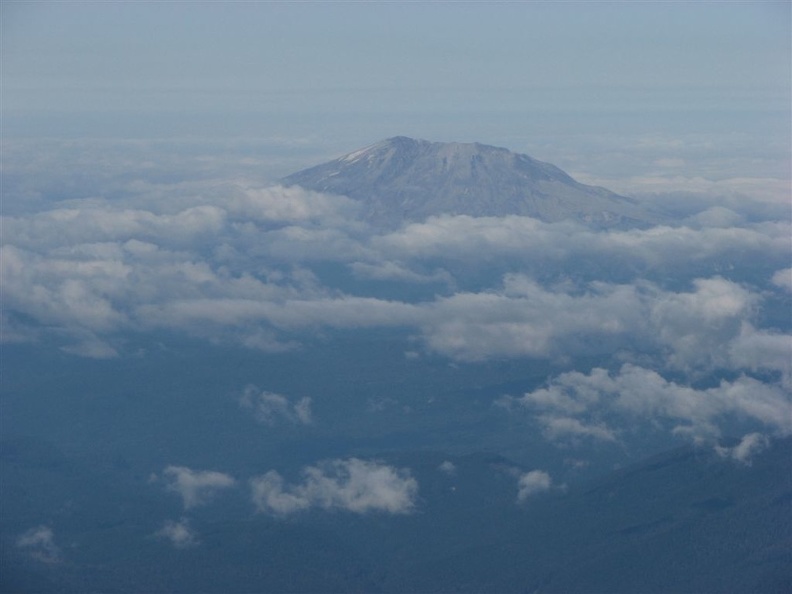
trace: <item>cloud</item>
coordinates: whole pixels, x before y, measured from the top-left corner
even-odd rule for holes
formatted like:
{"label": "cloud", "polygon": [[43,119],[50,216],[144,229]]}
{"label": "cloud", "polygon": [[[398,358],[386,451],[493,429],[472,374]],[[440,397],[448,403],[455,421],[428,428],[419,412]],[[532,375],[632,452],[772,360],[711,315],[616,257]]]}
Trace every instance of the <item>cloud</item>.
{"label": "cloud", "polygon": [[502,290],[473,293],[458,293],[450,297],[440,298],[422,308],[428,313],[419,320],[424,339],[429,349],[458,360],[474,361],[497,357],[531,356],[544,357],[585,349],[596,348],[592,341],[594,336],[604,339],[621,335],[627,332],[641,332],[642,307],[640,294],[634,287],[601,283],[590,285],[584,293],[575,295],[561,290],[547,290],[525,275],[506,275]]}
{"label": "cloud", "polygon": [[62,351],[75,355],[88,358],[99,359],[109,359],[116,358],[119,354],[117,350],[110,344],[93,333],[89,331],[75,329],[68,332],[71,343],[61,347]]}
{"label": "cloud", "polygon": [[234,486],[236,482],[231,476],[217,471],[195,471],[183,466],[167,466],[163,472],[164,479],[167,483],[166,488],[170,491],[178,494],[182,499],[185,510],[207,504],[220,491]]}
{"label": "cloud", "polygon": [[[507,357],[557,358],[614,353],[623,360],[652,360],[655,365],[689,373],[706,372],[714,368],[763,369],[759,352],[781,357],[779,334],[759,327],[757,314],[764,298],[760,288],[739,284],[728,272],[744,266],[771,267],[765,279],[785,288],[789,274],[779,270],[788,261],[790,225],[785,222],[746,223],[742,211],[707,203],[699,220],[686,226],[663,226],[640,230],[597,232],[572,222],[548,224],[528,217],[439,216],[381,234],[356,220],[357,204],[349,199],[276,186],[264,188],[239,180],[171,184],[129,180],[112,197],[37,203],[42,210],[4,217],[0,267],[5,319],[14,321],[2,340],[54,340],[62,350],[80,356],[108,358],[124,354],[124,334],[167,330],[223,344],[232,343],[268,352],[293,350],[315,330],[403,327],[413,329],[424,349],[458,361],[479,361]],[[383,299],[367,294],[372,284],[359,279],[413,284],[420,299]],[[567,431],[582,429],[567,422]]]}
{"label": "cloud", "polygon": [[60,548],[56,545],[53,531],[49,526],[41,525],[30,529],[19,536],[16,541],[16,547],[25,550],[34,559],[41,562],[50,564],[61,562]]}
{"label": "cloud", "polygon": [[718,385],[710,388],[698,389],[666,380],[657,372],[630,364],[624,364],[618,373],[610,374],[605,369],[595,368],[588,374],[575,371],[562,374],[550,381],[547,387],[533,391],[511,401],[537,412],[537,418],[546,428],[548,437],[564,436],[564,431],[553,433],[553,423],[561,423],[565,431],[607,440],[614,435],[600,422],[592,428],[580,419],[599,419],[616,414],[625,427],[635,420],[667,420],[675,424],[673,431],[703,437],[719,434],[718,423],[727,417],[756,422],[783,435],[792,434],[792,397],[784,388],[744,376],[731,381],[722,380]]}
{"label": "cloud", "polygon": [[474,217],[466,215],[442,215],[430,217],[422,223],[412,223],[399,230],[372,239],[372,246],[380,252],[393,257],[397,255],[403,257],[436,257],[440,255],[464,261],[471,257],[478,261],[485,253],[515,251],[538,245],[547,244],[554,230],[569,230],[578,226],[570,223],[546,224],[536,219],[520,216],[490,217]]}
{"label": "cloud", "polygon": [[238,183],[236,192],[229,201],[225,202],[226,207],[234,218],[271,223],[311,223],[337,227],[350,225],[355,220],[360,209],[360,203],[346,197],[319,193],[307,190],[297,186],[287,187],[277,186],[264,188]]}
{"label": "cloud", "polygon": [[773,284],[781,288],[790,293],[792,293],[792,268],[788,268],[777,271],[773,276],[772,279]]}
{"label": "cloud", "polygon": [[349,266],[355,276],[365,278],[377,280],[398,281],[421,284],[430,283],[444,283],[451,286],[454,283],[453,278],[447,271],[441,270],[436,270],[429,274],[415,272],[408,267],[401,263],[389,261],[374,263],[354,262]]}
{"label": "cloud", "polygon": [[752,458],[767,448],[771,441],[764,435],[760,433],[755,432],[745,435],[737,445],[733,447],[716,446],[715,449],[720,456],[731,459],[750,466],[752,462]]}
{"label": "cloud", "polygon": [[[766,177],[725,177],[715,180],[699,176],[671,175],[656,175],[630,176],[619,178],[605,178],[579,174],[575,178],[584,183],[606,187],[623,195],[650,194],[661,195],[675,192],[694,193],[699,194],[699,200],[711,202],[719,201],[727,204],[740,202],[773,204],[785,207],[788,214],[789,179]],[[666,164],[657,163],[662,166]]]}
{"label": "cloud", "polygon": [[[419,303],[352,295],[321,285],[316,275],[303,268],[263,268],[259,260],[254,265],[233,226],[223,230],[230,235],[209,255],[196,243],[194,252],[184,252],[138,237],[115,242],[69,244],[42,254],[7,244],[0,253],[5,307],[74,342],[63,348],[75,354],[103,358],[118,354],[112,335],[127,330],[145,331],[165,328],[216,341],[229,341],[270,352],[292,349],[297,343],[290,332],[324,327],[359,328],[403,326],[418,328],[428,349],[455,359],[470,361],[506,356],[548,357],[598,348],[613,352],[626,343],[667,348],[668,364],[680,369],[729,364],[725,346],[758,305],[760,297],[732,281],[717,277],[693,280],[693,292],[668,292],[644,280],[633,284],[596,281],[544,286],[527,274],[504,274],[501,287],[455,293]],[[397,245],[405,257],[490,258],[502,248],[518,254],[541,253],[543,258],[568,257],[586,251],[608,258],[626,254],[654,263],[660,254],[678,263],[713,249],[775,251],[780,235],[737,229],[695,230],[660,228],[645,231],[594,233],[572,224],[549,225],[524,217],[484,218],[438,217],[379,239],[383,257]],[[405,264],[386,260],[374,263],[352,262],[353,270],[411,280],[444,279],[452,286],[448,273],[418,274]],[[183,210],[184,222],[193,219]]]}
{"label": "cloud", "polygon": [[283,477],[276,471],[269,471],[264,475],[251,479],[252,498],[257,511],[281,515],[289,514],[305,510],[315,504],[308,495],[304,494],[300,486],[290,487],[286,486]]}
{"label": "cloud", "polygon": [[122,242],[134,239],[154,242],[174,247],[190,245],[220,233],[226,225],[226,211],[219,207],[205,204],[187,208],[173,214],[161,214],[146,210],[117,208],[105,202],[87,201],[70,208],[56,208],[24,217],[4,217],[3,222],[8,233],[4,239],[7,243],[28,248],[53,248],[58,246],[112,242]]}
{"label": "cloud", "polygon": [[744,221],[744,217],[730,209],[719,206],[713,206],[685,219],[686,224],[701,228],[728,228],[740,226]]}
{"label": "cloud", "polygon": [[446,460],[439,465],[438,469],[445,474],[449,476],[452,476],[456,474],[457,468],[453,462]]}
{"label": "cloud", "polygon": [[518,480],[518,502],[523,502],[529,498],[538,494],[549,491],[552,486],[552,480],[550,476],[547,472],[540,470],[532,470],[521,475]]}
{"label": "cloud", "polygon": [[32,317],[44,325],[65,326],[70,325],[87,332],[99,332],[111,330],[125,324],[125,316],[115,309],[107,294],[110,288],[124,283],[128,270],[121,262],[102,260],[75,260],[59,257],[47,257],[10,245],[0,247],[0,280],[3,286],[4,307]]}
{"label": "cloud", "polygon": [[780,372],[782,385],[792,391],[792,335],[775,332],[757,330],[749,323],[743,322],[739,335],[728,344],[729,356],[733,366],[754,371],[769,370]]}
{"label": "cloud", "polygon": [[[474,263],[489,262],[493,256],[519,258],[521,262],[562,262],[572,268],[579,258],[615,259],[630,264],[631,268],[642,267],[672,266],[677,273],[684,272],[689,259],[692,263],[727,257],[731,258],[747,254],[770,254],[779,259],[788,255],[789,217],[776,222],[760,223],[736,227],[695,228],[688,226],[659,226],[646,229],[595,231],[575,222],[546,223],[533,218],[513,215],[501,217],[473,217],[465,215],[442,215],[408,225],[398,231],[370,238],[371,245],[387,260],[405,261],[442,258],[450,262]],[[701,209],[713,208],[717,203]]]}
{"label": "cloud", "polygon": [[693,281],[694,291],[686,293],[657,293],[649,308],[649,316],[660,343],[670,349],[668,353],[668,364],[674,368],[682,369],[717,366],[724,367],[729,365],[728,342],[739,334],[742,322],[758,303],[759,296],[733,282],[718,277],[707,279],[697,279]]}
{"label": "cloud", "polygon": [[616,434],[603,423],[591,424],[585,424],[578,419],[570,417],[547,415],[541,415],[537,417],[544,428],[543,433],[545,437],[553,441],[557,441],[569,439],[574,441],[578,438],[585,437],[596,440],[616,442]]}
{"label": "cloud", "polygon": [[302,469],[303,481],[289,486],[278,472],[272,471],[250,480],[253,502],[259,512],[281,515],[285,515],[313,508],[329,510],[338,509],[360,514],[371,512],[398,514],[408,513],[413,510],[419,485],[407,469],[399,469],[376,462],[352,458],[345,460],[332,460]]}
{"label": "cloud", "polygon": [[[719,277],[695,279],[690,292],[671,292],[646,281],[620,283],[597,281],[543,285],[529,274],[508,273],[502,277],[502,286],[442,295],[426,302],[408,302],[348,294],[322,285],[316,275],[304,268],[282,269],[251,258],[267,234],[250,221],[229,224],[227,217],[210,215],[213,211],[184,209],[149,227],[167,229],[167,223],[194,230],[205,228],[203,220],[220,220],[221,234],[210,253],[197,238],[189,251],[174,249],[163,230],[162,237],[123,237],[99,243],[69,243],[69,233],[61,246],[38,252],[7,244],[0,253],[5,308],[22,319],[35,320],[47,332],[72,340],[63,350],[80,355],[107,359],[120,351],[114,336],[123,331],[150,331],[164,328],[219,342],[228,341],[274,353],[297,347],[295,332],[319,328],[413,327],[418,330],[427,349],[454,359],[472,361],[501,357],[550,357],[594,351],[615,352],[622,348],[665,349],[668,365],[680,369],[729,365],[728,343],[757,308],[762,297],[736,283]],[[763,230],[659,228],[642,231],[595,233],[570,223],[549,225],[526,217],[483,218],[438,217],[370,241],[378,260],[349,262],[354,271],[412,282],[446,279],[446,287],[454,284],[448,272],[417,273],[411,267],[411,258],[490,259],[504,249],[516,255],[539,254],[546,260],[586,254],[604,258],[637,258],[652,266],[698,258],[724,250],[775,253],[787,248],[783,229],[770,226]],[[109,218],[108,235],[127,228],[121,221],[150,219],[123,211]],[[299,235],[324,233],[327,229],[291,227],[274,231]],[[68,226],[81,216],[62,212],[60,224]]]}
{"label": "cloud", "polygon": [[410,303],[343,295],[316,298],[275,298],[271,300],[242,298],[229,298],[180,300],[158,305],[143,306],[136,312],[149,328],[168,328],[210,338],[227,337],[245,345],[273,352],[289,350],[298,344],[293,340],[282,340],[274,331],[293,333],[324,328],[338,328],[347,329],[381,327],[399,327],[411,325],[421,313],[418,307]]}
{"label": "cloud", "polygon": [[237,243],[244,245],[250,244],[250,256],[265,257],[271,261],[288,263],[303,262],[347,262],[372,258],[371,252],[361,241],[344,229],[328,228],[321,227],[317,228],[295,225],[283,227],[264,232],[260,229],[247,224],[240,226],[247,233],[241,234]]}
{"label": "cloud", "polygon": [[[245,271],[234,273],[227,266],[214,264],[205,256],[176,252],[149,242],[133,239],[122,243],[81,244],[40,254],[8,244],[0,248],[0,279],[4,288],[4,308],[53,335],[70,337],[75,344],[66,348],[77,354],[99,357],[112,356],[115,349],[111,342],[113,335],[123,331],[144,331],[164,326],[175,327],[184,332],[214,339],[235,330],[238,342],[265,350],[283,350],[292,347],[292,341],[279,341],[267,328],[247,326],[237,329],[227,314],[208,327],[206,322],[213,322],[209,312],[196,321],[183,314],[206,302],[216,306],[226,303],[268,303],[293,297],[311,297],[316,288],[301,270],[275,274],[272,282]],[[160,321],[159,316],[169,314],[176,316],[173,322]]]}
{"label": "cloud", "polygon": [[175,548],[180,549],[191,548],[197,546],[200,542],[195,531],[190,526],[189,520],[183,518],[177,522],[170,520],[166,521],[161,530],[156,533],[156,536],[168,540]]}
{"label": "cloud", "polygon": [[654,356],[669,368],[688,371],[740,365],[751,360],[750,354],[731,355],[732,342],[745,333],[744,323],[754,315],[762,297],[736,283],[718,277],[694,280],[692,291],[665,291],[653,284],[644,282],[633,285],[594,282],[581,286],[546,288],[526,275],[510,274],[504,277],[502,288],[476,293],[459,293],[422,305],[415,319],[428,349],[458,360],[475,361],[501,357],[550,357],[634,351]]}
{"label": "cloud", "polygon": [[307,425],[312,423],[311,397],[304,397],[293,404],[284,396],[266,391],[260,391],[257,387],[250,385],[244,389],[240,404],[244,409],[252,410],[257,420],[271,426],[279,420],[283,420],[290,423]]}

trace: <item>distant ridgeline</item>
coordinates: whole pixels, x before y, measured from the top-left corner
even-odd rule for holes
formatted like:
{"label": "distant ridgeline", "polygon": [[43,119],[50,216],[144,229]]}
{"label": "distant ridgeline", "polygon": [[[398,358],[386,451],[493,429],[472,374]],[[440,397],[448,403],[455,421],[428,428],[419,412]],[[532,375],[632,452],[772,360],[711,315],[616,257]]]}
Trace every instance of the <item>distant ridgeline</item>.
{"label": "distant ridgeline", "polygon": [[640,206],[634,201],[603,188],[581,184],[557,167],[505,149],[476,143],[438,143],[398,136],[350,153],[340,158],[287,176],[281,182],[287,186],[297,185],[310,190],[346,196],[363,203],[363,218],[375,225],[392,229],[407,221],[421,221],[430,216],[442,214],[484,216],[523,215],[551,223],[571,219],[596,227],[647,227],[664,222],[664,217]]}

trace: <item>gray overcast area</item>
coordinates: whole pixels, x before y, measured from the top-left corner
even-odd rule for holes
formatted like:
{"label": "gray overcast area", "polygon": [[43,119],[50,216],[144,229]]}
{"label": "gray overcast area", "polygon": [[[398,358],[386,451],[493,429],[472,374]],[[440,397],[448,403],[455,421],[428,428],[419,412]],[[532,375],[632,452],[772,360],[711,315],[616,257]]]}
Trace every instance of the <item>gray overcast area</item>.
{"label": "gray overcast area", "polygon": [[792,160],[792,32],[789,2],[406,3],[398,2],[4,2],[0,8],[2,107],[0,485],[0,592],[788,592],[792,587]]}

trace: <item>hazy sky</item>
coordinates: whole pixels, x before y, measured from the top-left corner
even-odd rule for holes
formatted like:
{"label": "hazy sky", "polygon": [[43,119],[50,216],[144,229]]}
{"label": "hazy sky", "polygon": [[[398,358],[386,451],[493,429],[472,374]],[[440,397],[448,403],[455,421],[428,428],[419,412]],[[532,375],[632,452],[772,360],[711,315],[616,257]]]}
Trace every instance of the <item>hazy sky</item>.
{"label": "hazy sky", "polygon": [[[651,174],[645,163],[694,164],[685,176],[787,179],[789,175],[790,84],[790,2],[324,2],[3,2],[2,6],[2,91],[4,139],[24,137],[185,138],[270,138],[322,147],[322,155],[335,156],[386,137],[402,134],[434,140],[480,141],[530,153],[578,173],[608,178]],[[635,156],[658,143],[664,150]]]}
{"label": "hazy sky", "polygon": [[706,100],[715,108],[755,106],[783,108],[790,88],[790,6],[789,2],[557,3],[441,3],[87,2],[38,3],[5,1],[2,10],[4,104],[8,112],[31,109],[44,111],[279,110],[293,114],[309,110],[372,110],[513,109],[527,102],[543,107],[599,108],[641,100],[655,106],[679,107],[682,102]]}

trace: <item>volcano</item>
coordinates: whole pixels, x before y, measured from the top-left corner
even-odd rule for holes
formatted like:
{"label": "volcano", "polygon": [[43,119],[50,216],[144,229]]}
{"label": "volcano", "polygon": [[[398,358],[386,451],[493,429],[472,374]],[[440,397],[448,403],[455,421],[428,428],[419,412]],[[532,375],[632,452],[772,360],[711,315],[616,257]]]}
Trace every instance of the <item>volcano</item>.
{"label": "volcano", "polygon": [[662,223],[663,217],[644,208],[635,201],[602,188],[579,183],[558,167],[506,149],[477,143],[442,143],[397,136],[355,151],[332,161],[294,173],[281,180],[284,186],[299,186],[314,191],[346,196],[360,202],[364,218],[377,226],[395,228],[406,222],[422,221],[428,217],[442,214],[499,217],[510,215],[528,216],[547,222],[557,222],[570,219],[598,228],[646,227]]}

